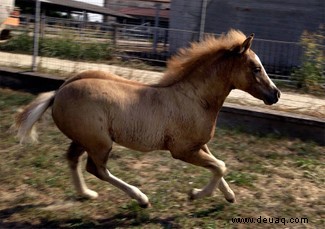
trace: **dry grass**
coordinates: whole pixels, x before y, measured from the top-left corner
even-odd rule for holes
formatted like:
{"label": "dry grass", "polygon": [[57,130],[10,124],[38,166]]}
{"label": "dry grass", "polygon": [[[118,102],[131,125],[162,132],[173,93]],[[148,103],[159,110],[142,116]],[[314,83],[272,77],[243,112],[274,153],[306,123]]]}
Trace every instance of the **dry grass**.
{"label": "dry grass", "polygon": [[[141,209],[123,193],[112,186],[101,181],[86,173],[86,179],[89,187],[99,192],[99,198],[95,200],[84,200],[76,197],[70,181],[67,164],[63,155],[70,141],[60,133],[54,125],[48,112],[39,124],[40,144],[19,146],[13,134],[9,132],[15,112],[23,105],[28,103],[34,97],[29,94],[0,89],[0,151],[2,158],[0,162],[1,173],[0,182],[0,228],[148,228],[300,228],[324,228],[324,206],[325,202],[324,183],[324,148],[315,144],[273,136],[264,137],[250,135],[236,131],[219,129],[215,137],[209,144],[211,151],[227,164],[229,173],[226,177],[237,196],[237,204],[228,204],[217,190],[214,197],[188,202],[186,193],[192,188],[206,185],[210,175],[208,171],[173,159],[167,152],[138,153],[121,147],[116,147],[107,165],[113,174],[138,187],[150,198],[152,207],[148,209]],[[256,218],[260,217],[308,218],[308,223],[298,224],[235,224],[230,220],[234,217],[252,217]]]}

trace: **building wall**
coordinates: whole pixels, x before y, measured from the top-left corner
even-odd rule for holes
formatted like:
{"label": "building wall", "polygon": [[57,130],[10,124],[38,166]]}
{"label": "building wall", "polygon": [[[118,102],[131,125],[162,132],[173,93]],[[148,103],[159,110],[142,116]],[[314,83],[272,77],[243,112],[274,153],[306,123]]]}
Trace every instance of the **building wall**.
{"label": "building wall", "polygon": [[[303,0],[271,0],[267,1],[259,0],[208,0],[204,32],[220,34],[227,31],[231,28],[238,29],[248,35],[254,32],[257,39],[284,41],[284,43],[279,42],[255,41],[255,45],[259,50],[259,54],[264,63],[269,66],[278,65],[287,65],[290,67],[298,65],[300,52],[298,45],[294,43],[299,41],[300,37],[305,30],[312,31],[316,31],[321,24],[325,24],[325,0],[311,0],[307,1]],[[202,0],[173,0],[171,4],[170,29],[175,29],[195,31],[197,33],[182,31],[184,32],[171,32],[169,41],[171,51],[175,52],[179,47],[183,47],[188,45],[190,41],[198,40],[198,32],[200,28],[200,24],[202,5]]]}
{"label": "building wall", "polygon": [[197,40],[198,38],[198,32],[200,27],[201,11],[201,7],[202,3],[201,1],[189,0],[188,1],[182,0],[172,0],[171,5],[170,18],[169,25],[170,23],[169,40],[170,50],[172,53],[176,51],[181,47],[184,47],[188,45],[190,41]]}
{"label": "building wall", "polygon": [[229,29],[230,28],[237,28],[248,34],[254,32],[259,38],[286,41],[298,41],[301,35],[304,30],[316,30],[320,25],[320,24],[325,22],[324,16],[325,14],[325,0],[284,0],[271,0],[267,1],[255,0],[248,0],[244,1],[240,0],[212,0],[214,1],[209,1],[208,6],[206,29],[209,32],[220,33]]}

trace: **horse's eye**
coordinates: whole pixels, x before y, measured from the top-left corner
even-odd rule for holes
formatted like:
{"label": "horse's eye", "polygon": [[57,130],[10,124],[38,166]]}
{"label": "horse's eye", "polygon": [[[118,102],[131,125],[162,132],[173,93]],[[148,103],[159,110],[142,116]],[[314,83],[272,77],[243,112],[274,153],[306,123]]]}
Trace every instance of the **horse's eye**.
{"label": "horse's eye", "polygon": [[256,74],[261,72],[261,68],[259,67],[257,67],[253,69],[253,73]]}

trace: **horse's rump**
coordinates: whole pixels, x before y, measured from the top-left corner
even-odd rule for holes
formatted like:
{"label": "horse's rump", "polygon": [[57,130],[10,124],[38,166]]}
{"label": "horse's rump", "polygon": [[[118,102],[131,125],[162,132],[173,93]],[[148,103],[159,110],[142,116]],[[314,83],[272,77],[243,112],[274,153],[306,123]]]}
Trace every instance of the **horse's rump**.
{"label": "horse's rump", "polygon": [[167,105],[162,97],[164,94],[155,88],[139,84],[129,84],[128,82],[105,79],[87,78],[73,81],[63,87],[57,92],[53,106],[53,117],[55,122],[61,131],[73,140],[80,142],[86,142],[98,137],[98,135],[108,135],[111,140],[130,148],[144,151],[148,151],[160,148],[164,148],[164,136],[167,119],[166,109]]}

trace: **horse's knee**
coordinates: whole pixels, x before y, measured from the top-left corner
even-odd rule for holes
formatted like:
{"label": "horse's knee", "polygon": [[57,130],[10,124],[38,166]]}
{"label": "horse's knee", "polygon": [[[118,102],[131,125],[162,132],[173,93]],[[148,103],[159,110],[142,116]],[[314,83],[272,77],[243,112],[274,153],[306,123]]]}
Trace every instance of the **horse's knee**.
{"label": "horse's knee", "polygon": [[224,176],[227,170],[227,168],[225,162],[221,161],[222,160],[218,160],[219,168],[220,172],[222,175],[223,176]]}
{"label": "horse's knee", "polygon": [[216,159],[217,160],[213,163],[211,163],[205,167],[212,171],[212,173],[213,173],[219,176],[224,176],[226,172],[227,169],[225,163],[223,161]]}

